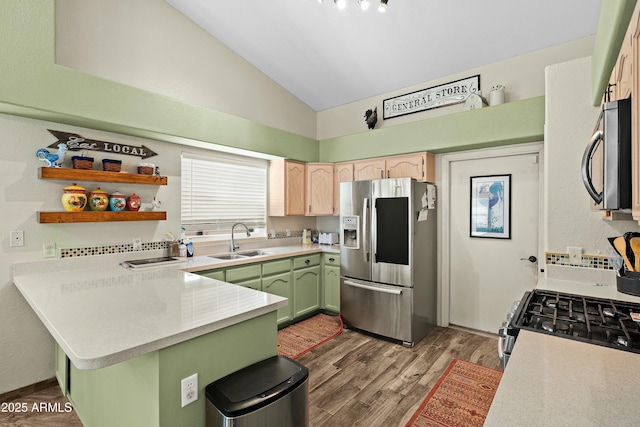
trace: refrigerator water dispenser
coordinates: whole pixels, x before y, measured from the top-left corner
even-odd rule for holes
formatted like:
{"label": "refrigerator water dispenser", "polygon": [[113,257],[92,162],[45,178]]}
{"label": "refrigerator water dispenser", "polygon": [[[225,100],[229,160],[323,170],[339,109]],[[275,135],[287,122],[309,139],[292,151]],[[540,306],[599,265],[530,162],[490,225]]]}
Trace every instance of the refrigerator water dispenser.
{"label": "refrigerator water dispenser", "polygon": [[359,216],[342,216],[342,243],[343,247],[350,249],[359,249],[359,237],[358,233],[359,227]]}

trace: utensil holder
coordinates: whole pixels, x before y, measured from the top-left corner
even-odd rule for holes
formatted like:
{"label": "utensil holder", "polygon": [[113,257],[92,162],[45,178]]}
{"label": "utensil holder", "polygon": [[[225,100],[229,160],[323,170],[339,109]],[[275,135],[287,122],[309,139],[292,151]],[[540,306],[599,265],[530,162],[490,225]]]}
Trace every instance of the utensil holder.
{"label": "utensil holder", "polygon": [[640,273],[633,273],[635,274],[623,275],[624,276],[618,275],[616,277],[617,290],[623,293],[636,296],[640,296]]}
{"label": "utensil holder", "polygon": [[169,242],[168,245],[168,256],[174,257],[178,257],[180,254],[179,246],[178,242]]}

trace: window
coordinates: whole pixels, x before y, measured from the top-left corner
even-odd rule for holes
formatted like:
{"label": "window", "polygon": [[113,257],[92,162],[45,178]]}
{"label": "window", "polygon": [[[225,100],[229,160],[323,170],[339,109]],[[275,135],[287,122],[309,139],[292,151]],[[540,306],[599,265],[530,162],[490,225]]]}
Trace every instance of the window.
{"label": "window", "polygon": [[217,152],[210,155],[182,154],[181,189],[181,222],[190,235],[200,234],[222,238],[229,238],[233,224],[240,222],[244,223],[252,230],[252,237],[266,236],[267,172],[268,162],[262,159]]}

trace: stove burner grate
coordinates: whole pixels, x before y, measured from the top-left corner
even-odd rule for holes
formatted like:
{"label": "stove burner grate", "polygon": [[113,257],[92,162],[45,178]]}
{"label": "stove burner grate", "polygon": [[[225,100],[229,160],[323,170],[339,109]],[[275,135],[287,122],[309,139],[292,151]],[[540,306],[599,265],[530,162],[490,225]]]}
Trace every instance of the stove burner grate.
{"label": "stove burner grate", "polygon": [[512,327],[535,331],[595,344],[640,353],[640,322],[632,321],[632,314],[640,313],[640,305],[624,301],[610,300],[556,292],[537,290],[526,293],[520,304],[521,309],[517,312],[512,323]]}

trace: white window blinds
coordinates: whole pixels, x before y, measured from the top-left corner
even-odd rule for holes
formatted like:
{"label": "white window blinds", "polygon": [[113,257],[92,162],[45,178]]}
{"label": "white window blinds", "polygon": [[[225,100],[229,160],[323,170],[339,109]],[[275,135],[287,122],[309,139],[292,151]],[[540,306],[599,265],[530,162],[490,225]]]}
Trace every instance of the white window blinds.
{"label": "white window blinds", "polygon": [[181,188],[181,223],[188,231],[195,232],[201,231],[205,235],[215,235],[226,236],[230,235],[233,224],[240,222],[245,223],[250,229],[254,229],[252,236],[265,236],[266,222],[267,187],[267,170],[268,164],[266,160],[224,153],[217,153],[205,156],[188,153],[182,153]]}

